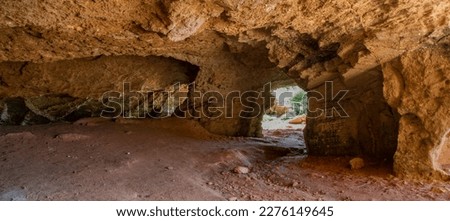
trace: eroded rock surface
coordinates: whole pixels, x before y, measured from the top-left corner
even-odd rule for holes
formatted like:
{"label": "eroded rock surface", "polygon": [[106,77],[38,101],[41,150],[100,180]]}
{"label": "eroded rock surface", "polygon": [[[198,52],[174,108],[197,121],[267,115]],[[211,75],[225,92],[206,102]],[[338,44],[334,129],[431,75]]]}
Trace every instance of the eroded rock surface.
{"label": "eroded rock surface", "polygon": [[[156,110],[155,116],[161,117],[182,112],[196,113],[202,126],[217,134],[237,136],[261,136],[261,110],[271,106],[269,101],[260,97],[246,104],[232,99],[232,114],[226,118],[218,113],[227,109],[214,102],[214,94],[209,94],[196,103],[192,92],[214,91],[224,96],[234,91],[263,91],[266,83],[292,79],[305,90],[323,93],[327,81],[334,82],[334,90],[349,90],[340,104],[348,113],[348,117],[318,117],[310,112],[305,140],[312,153],[323,155],[366,155],[379,158],[391,158],[395,151],[395,168],[398,173],[430,175],[442,172],[436,161],[449,130],[447,92],[449,56],[447,40],[450,31],[450,2],[438,0],[411,1],[401,0],[374,1],[370,0],[323,1],[265,0],[258,1],[216,0],[197,1],[193,0],[68,1],[48,0],[38,1],[4,0],[0,8],[0,88],[2,123],[17,124],[63,120],[74,120],[87,116],[98,116],[104,106],[105,100],[98,97],[108,90],[124,90],[124,82],[129,82],[131,91],[155,90],[160,92],[147,97],[140,95],[122,111],[131,116],[141,115],[142,109],[151,104]],[[187,96],[183,102],[170,101],[161,90],[170,90]],[[310,106],[333,112],[333,104],[315,99]],[[112,100],[106,99],[106,104],[128,100],[114,95]],[[59,99],[63,94],[69,102]],[[58,96],[59,102],[48,98]],[[11,112],[17,106],[20,110]],[[211,111],[211,107],[221,111]]]}
{"label": "eroded rock surface", "polygon": [[423,48],[410,52],[382,66],[385,79],[385,83],[384,92],[388,102],[397,109],[401,116],[400,121],[400,127],[398,143],[398,149],[395,155],[395,170],[404,175],[416,174],[416,173],[427,176],[431,175],[449,177],[444,172],[439,160],[441,154],[446,154],[444,160],[446,163],[450,157],[447,153],[448,143],[448,135],[450,132],[450,104],[450,48],[446,45]]}

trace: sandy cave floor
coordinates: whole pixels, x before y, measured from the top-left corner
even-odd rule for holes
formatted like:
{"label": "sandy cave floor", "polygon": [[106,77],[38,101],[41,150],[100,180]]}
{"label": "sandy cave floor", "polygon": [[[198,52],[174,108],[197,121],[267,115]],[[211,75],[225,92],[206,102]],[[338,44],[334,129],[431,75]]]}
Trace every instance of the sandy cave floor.
{"label": "sandy cave floor", "polygon": [[[293,129],[265,131],[265,138],[230,138],[211,135],[195,122],[178,119],[152,120],[145,121],[121,120],[114,122],[102,119],[88,119],[71,124],[57,124],[21,127],[0,127],[0,200],[450,200],[450,183],[434,181],[416,181],[399,179],[392,175],[389,163],[370,163],[362,170],[351,170],[348,165],[349,157],[305,157],[302,139],[302,129]],[[232,171],[236,166],[245,166],[250,168],[251,172],[247,174],[238,174]]]}

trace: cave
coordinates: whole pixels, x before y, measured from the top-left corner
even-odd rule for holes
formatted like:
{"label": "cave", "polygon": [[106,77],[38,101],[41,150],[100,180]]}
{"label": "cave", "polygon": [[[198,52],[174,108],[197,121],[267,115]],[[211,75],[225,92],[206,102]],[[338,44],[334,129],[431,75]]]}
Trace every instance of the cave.
{"label": "cave", "polygon": [[[415,2],[393,1],[287,1],[271,0],[255,1],[195,0],[67,1],[44,0],[37,3],[19,0],[4,0],[0,9],[0,200],[42,200],[80,199],[85,200],[181,200],[288,200],[449,199],[450,159],[450,32],[449,3],[433,0]],[[278,99],[272,91],[287,86],[298,86],[306,95],[307,105],[302,128],[288,135],[297,142],[285,142],[282,137],[264,130],[263,121]],[[366,193],[361,181],[374,183]]]}

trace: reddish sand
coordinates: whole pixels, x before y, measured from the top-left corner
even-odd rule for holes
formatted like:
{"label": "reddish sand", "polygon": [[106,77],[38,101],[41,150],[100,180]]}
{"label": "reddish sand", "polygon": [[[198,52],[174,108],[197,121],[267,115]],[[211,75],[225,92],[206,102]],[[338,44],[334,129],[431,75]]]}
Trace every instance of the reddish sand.
{"label": "reddish sand", "polygon": [[[95,119],[89,119],[73,124],[58,124],[22,127],[0,127],[0,200],[231,200],[410,200],[450,200],[450,183],[443,182],[402,180],[393,176],[388,162],[382,163],[367,163],[366,167],[360,170],[350,170],[348,162],[351,158],[307,157],[304,153],[301,130],[266,131],[266,138],[230,138],[211,135],[193,121],[175,119],[139,121],[125,120],[111,121]],[[233,171],[238,166],[249,167],[250,173],[238,174]]]}

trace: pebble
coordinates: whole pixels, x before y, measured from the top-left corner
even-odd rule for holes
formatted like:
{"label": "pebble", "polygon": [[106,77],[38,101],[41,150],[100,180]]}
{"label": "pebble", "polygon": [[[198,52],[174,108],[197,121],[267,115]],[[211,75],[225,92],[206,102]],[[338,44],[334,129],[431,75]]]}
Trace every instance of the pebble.
{"label": "pebble", "polygon": [[231,197],[227,200],[230,201],[236,201],[239,199],[236,197]]}
{"label": "pebble", "polygon": [[234,171],[235,173],[242,174],[248,174],[250,171],[251,170],[247,167],[239,166],[235,168]]}
{"label": "pebble", "polygon": [[365,165],[364,166],[364,161],[363,159],[358,157],[359,158],[354,158],[349,162],[352,170],[357,170],[362,169]]}

